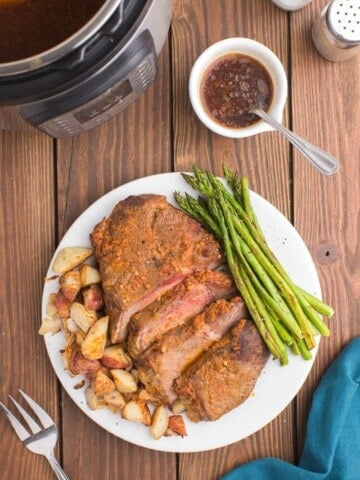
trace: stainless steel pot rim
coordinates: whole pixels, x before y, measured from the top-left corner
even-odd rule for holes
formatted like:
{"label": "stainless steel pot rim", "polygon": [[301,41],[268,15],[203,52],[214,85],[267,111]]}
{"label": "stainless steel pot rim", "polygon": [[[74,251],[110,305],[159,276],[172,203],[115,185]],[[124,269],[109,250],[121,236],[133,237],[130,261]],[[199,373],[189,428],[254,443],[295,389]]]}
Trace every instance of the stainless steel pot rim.
{"label": "stainless steel pot rim", "polygon": [[83,44],[106,23],[123,0],[106,0],[96,14],[79,30],[70,37],[54,47],[31,57],[25,58],[17,61],[0,64],[0,76],[9,76],[31,71],[45,66],[63,57]]}

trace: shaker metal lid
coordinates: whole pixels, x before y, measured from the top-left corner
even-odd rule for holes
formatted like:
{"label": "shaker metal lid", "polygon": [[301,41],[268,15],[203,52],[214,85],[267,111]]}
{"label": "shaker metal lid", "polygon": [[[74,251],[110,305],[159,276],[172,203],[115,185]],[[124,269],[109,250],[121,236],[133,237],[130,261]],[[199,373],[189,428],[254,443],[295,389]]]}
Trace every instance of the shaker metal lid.
{"label": "shaker metal lid", "polygon": [[327,23],[329,29],[338,40],[350,45],[355,45],[360,43],[360,0],[333,0],[330,4],[327,10]]}

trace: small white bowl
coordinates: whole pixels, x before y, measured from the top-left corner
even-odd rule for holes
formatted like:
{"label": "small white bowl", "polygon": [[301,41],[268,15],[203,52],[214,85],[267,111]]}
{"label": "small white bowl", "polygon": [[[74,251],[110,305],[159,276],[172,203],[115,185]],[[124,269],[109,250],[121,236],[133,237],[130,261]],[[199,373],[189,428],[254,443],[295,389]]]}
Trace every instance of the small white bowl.
{"label": "small white bowl", "polygon": [[254,40],[246,38],[236,37],[222,40],[212,45],[201,54],[195,62],[191,71],[189,82],[189,90],[190,100],[194,110],[201,121],[211,130],[220,135],[233,138],[243,138],[263,132],[273,130],[273,128],[261,119],[250,126],[235,128],[222,125],[211,118],[204,107],[201,98],[201,82],[203,75],[211,64],[217,59],[227,54],[236,53],[240,53],[253,58],[265,67],[271,77],[273,85],[273,95],[272,102],[267,112],[280,122],[282,121],[283,110],[286,102],[288,86],[287,79],[283,66],[277,56],[268,48],[264,45]]}

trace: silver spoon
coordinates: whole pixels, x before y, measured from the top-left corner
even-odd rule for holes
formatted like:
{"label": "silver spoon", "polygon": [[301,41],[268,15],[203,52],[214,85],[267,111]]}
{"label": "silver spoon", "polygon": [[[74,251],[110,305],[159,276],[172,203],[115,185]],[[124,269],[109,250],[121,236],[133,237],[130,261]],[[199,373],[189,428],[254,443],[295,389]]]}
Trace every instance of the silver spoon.
{"label": "silver spoon", "polygon": [[277,121],[270,115],[258,107],[251,108],[251,113],[255,114],[276,129],[296,147],[311,163],[315,167],[322,173],[325,175],[331,175],[337,172],[339,167],[338,162],[333,156],[302,138],[292,132]]}

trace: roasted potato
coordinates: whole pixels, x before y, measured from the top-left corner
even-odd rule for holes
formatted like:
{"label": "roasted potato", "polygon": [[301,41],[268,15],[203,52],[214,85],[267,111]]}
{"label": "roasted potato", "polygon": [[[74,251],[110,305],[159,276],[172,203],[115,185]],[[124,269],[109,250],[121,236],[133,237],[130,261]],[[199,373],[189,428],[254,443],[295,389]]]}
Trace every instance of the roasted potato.
{"label": "roasted potato", "polygon": [[53,293],[49,295],[49,299],[46,306],[46,310],[45,313],[47,317],[53,317],[57,314],[57,310],[53,302],[56,295],[57,294]]}
{"label": "roasted potato", "polygon": [[87,333],[92,326],[94,325],[97,320],[97,315],[95,311],[86,308],[85,306],[78,302],[74,302],[71,306],[69,311],[70,316],[83,332]]}
{"label": "roasted potato", "polygon": [[84,341],[81,346],[81,351],[85,358],[92,360],[100,359],[103,355],[105,348],[107,337],[109,319],[108,315],[95,322],[93,326],[89,330]]}
{"label": "roasted potato", "polygon": [[90,265],[86,264],[85,264],[80,267],[79,273],[80,271],[80,278],[82,286],[82,287],[86,287],[92,285],[97,284],[101,282],[101,278],[100,271],[96,268]]}
{"label": "roasted potato", "polygon": [[58,314],[61,318],[65,319],[69,318],[70,314],[70,308],[72,304],[72,302],[67,299],[61,291],[60,291],[56,294],[55,294],[52,300],[54,307],[55,307]]}
{"label": "roasted potato", "polygon": [[165,433],[168,427],[169,421],[169,416],[167,411],[165,407],[160,405],[155,408],[153,415],[150,428],[150,432],[153,438],[157,440],[162,437]]}
{"label": "roasted potato", "polygon": [[130,356],[125,352],[121,345],[113,345],[105,348],[103,356],[101,358],[101,363],[105,366],[110,369],[125,369],[132,366],[132,362]]}
{"label": "roasted potato", "polygon": [[95,394],[99,394],[103,396],[106,394],[113,392],[115,389],[115,384],[100,368],[96,373],[94,380],[93,380],[91,385],[93,390]]}
{"label": "roasted potato", "polygon": [[44,335],[48,333],[52,333],[54,334],[60,331],[62,327],[62,321],[53,302],[54,298],[55,298],[56,294],[51,294],[48,301],[46,306],[45,317],[42,321],[39,331],[39,335]]}
{"label": "roasted potato", "polygon": [[137,391],[138,387],[137,383],[135,379],[130,372],[122,369],[112,369],[110,371],[115,383],[116,388],[119,392],[124,393],[133,393]]}
{"label": "roasted potato", "polygon": [[54,334],[60,331],[62,326],[62,321],[60,317],[54,316],[56,317],[47,317],[43,318],[39,331],[39,335],[44,335],[50,333]]}
{"label": "roasted potato", "polygon": [[122,417],[125,419],[141,423],[144,425],[149,426],[151,423],[151,416],[150,411],[145,401],[137,400],[130,400],[125,406],[122,411]]}
{"label": "roasted potato", "polygon": [[171,415],[169,418],[168,427],[171,431],[178,435],[183,436],[187,436],[186,426],[185,425],[184,418],[180,415]]}
{"label": "roasted potato", "polygon": [[59,283],[61,290],[63,294],[70,302],[74,302],[81,288],[80,273],[76,270],[72,270],[62,275],[59,279]]}
{"label": "roasted potato", "polygon": [[85,339],[86,335],[83,331],[79,330],[75,332],[75,336],[77,345],[81,346],[83,343]]}
{"label": "roasted potato", "polygon": [[95,311],[100,310],[104,307],[103,293],[101,289],[98,285],[93,285],[83,291],[84,304],[85,308],[87,308]]}
{"label": "roasted potato", "polygon": [[[64,349],[62,353],[62,359],[64,364],[64,368],[68,370],[69,370],[70,362],[72,354],[73,356],[74,351],[77,347],[75,339],[75,334],[73,333],[68,336],[66,344]],[[71,370],[70,373],[72,373]]]}
{"label": "roasted potato", "polygon": [[62,274],[69,271],[82,264],[86,260],[94,254],[93,249],[88,248],[78,246],[80,247],[66,247],[59,251],[52,265],[52,269],[55,273]]}
{"label": "roasted potato", "polygon": [[84,357],[80,350],[79,346],[76,345],[75,347],[70,347],[71,349],[68,367],[70,371],[73,375],[83,374],[87,374],[98,371],[100,368],[100,363],[96,360],[90,360]]}
{"label": "roasted potato", "polygon": [[141,388],[138,393],[138,399],[141,400],[148,402],[150,402],[154,404],[158,403],[156,399],[149,393],[148,392],[145,388]]}
{"label": "roasted potato", "polygon": [[65,321],[66,330],[71,333],[75,333],[79,331],[79,327],[74,320],[70,317]]}
{"label": "roasted potato", "polygon": [[114,411],[122,411],[126,404],[126,402],[123,396],[119,391],[115,390],[111,392],[106,394],[105,394],[103,398],[104,400],[110,408]]}
{"label": "roasted potato", "polygon": [[171,405],[171,411],[175,414],[180,414],[186,411],[186,406],[182,403],[180,399],[176,399]]}
{"label": "roasted potato", "polygon": [[100,395],[95,394],[91,386],[88,386],[85,392],[85,395],[87,403],[90,409],[94,410],[100,408],[102,408],[106,406],[106,404],[102,396]]}

